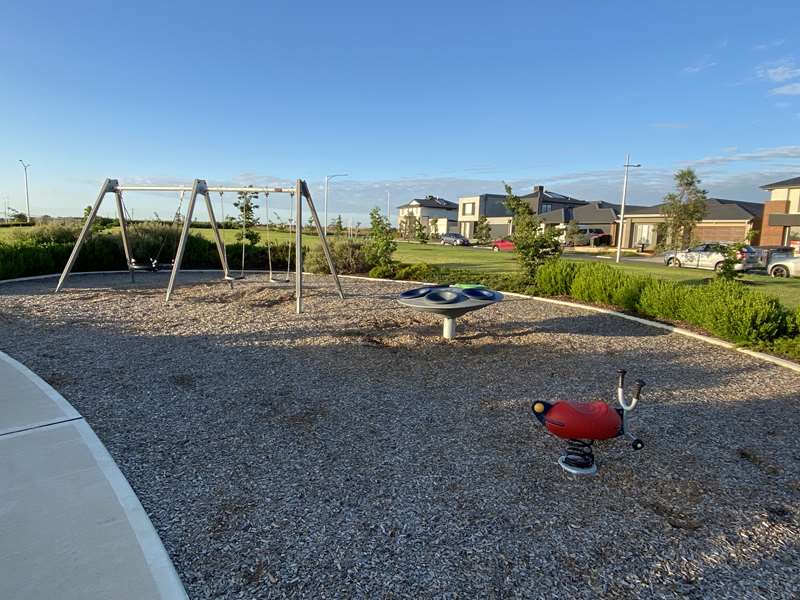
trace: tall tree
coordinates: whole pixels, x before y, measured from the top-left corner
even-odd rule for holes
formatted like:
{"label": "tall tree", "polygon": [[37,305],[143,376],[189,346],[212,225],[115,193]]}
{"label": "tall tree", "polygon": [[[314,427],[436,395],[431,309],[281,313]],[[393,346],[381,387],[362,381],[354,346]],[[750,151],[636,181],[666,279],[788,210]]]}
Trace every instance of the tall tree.
{"label": "tall tree", "polygon": [[674,176],[676,191],[666,195],[661,211],[665,218],[667,239],[665,245],[669,248],[679,249],[689,247],[692,243],[695,229],[697,225],[705,216],[707,212],[707,192],[700,187],[701,180],[697,176],[693,169],[688,168],[677,171]]}

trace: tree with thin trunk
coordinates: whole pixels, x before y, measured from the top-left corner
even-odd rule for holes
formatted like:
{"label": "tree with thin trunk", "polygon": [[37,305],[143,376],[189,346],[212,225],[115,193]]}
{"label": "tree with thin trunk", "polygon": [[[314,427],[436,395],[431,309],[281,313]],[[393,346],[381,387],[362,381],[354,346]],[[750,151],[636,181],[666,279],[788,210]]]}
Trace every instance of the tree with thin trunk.
{"label": "tree with thin trunk", "polygon": [[665,218],[667,238],[666,247],[674,249],[688,248],[693,242],[695,227],[702,221],[707,212],[707,192],[700,187],[701,180],[697,176],[693,169],[688,168],[677,171],[674,176],[677,191],[666,194],[661,211]]}

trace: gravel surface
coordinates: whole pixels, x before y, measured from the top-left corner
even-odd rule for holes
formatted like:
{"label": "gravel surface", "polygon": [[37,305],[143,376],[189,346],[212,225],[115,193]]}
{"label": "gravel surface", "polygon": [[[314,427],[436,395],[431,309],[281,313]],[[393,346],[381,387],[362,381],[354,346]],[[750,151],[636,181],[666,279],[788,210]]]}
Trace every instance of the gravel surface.
{"label": "gravel surface", "polygon": [[[192,598],[797,598],[800,581],[800,450],[798,446],[800,379],[795,373],[717,347],[603,314],[514,298],[459,319],[459,337],[450,343],[439,339],[441,319],[402,308],[393,301],[403,284],[343,280],[347,301],[337,301],[330,278],[309,276],[305,315],[295,315],[291,287],[271,286],[254,275],[231,290],[208,275],[183,275],[173,305],[162,304],[166,274],[144,275],[132,286],[123,275],[73,277],[66,292],[53,296],[54,280],[0,285],[0,347],[49,381],[87,418],[134,488],[162,538]],[[648,383],[630,424],[646,448],[637,453],[619,439],[597,446],[599,470],[597,478],[572,479],[555,464],[563,443],[547,434],[529,414],[532,400],[609,398],[620,366]]]}

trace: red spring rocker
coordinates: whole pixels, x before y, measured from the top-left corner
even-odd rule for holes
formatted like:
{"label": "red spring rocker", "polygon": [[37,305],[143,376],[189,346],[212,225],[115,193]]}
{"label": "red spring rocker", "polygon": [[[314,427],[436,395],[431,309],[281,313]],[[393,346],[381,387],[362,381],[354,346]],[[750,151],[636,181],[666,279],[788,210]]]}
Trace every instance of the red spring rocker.
{"label": "red spring rocker", "polygon": [[587,403],[578,403],[567,401],[560,401],[553,403],[537,401],[532,404],[532,412],[539,422],[545,426],[550,433],[557,437],[568,440],[568,444],[565,454],[560,457],[558,462],[563,469],[574,475],[594,475],[597,471],[592,446],[595,440],[606,440],[621,436],[631,438],[633,450],[640,450],[644,445],[642,441],[631,434],[626,427],[627,413],[634,409],[640,398],[641,390],[645,383],[640,380],[636,380],[632,399],[628,403],[624,396],[624,386],[625,370],[618,370],[617,398],[620,408],[613,408],[603,401],[595,401]]}

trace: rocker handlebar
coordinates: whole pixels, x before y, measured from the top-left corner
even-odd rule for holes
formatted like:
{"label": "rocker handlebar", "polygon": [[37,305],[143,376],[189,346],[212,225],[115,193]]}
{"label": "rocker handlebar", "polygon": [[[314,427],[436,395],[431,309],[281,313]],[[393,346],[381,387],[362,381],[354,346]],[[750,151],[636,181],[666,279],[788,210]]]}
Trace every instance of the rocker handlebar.
{"label": "rocker handlebar", "polygon": [[632,410],[637,404],[640,398],[641,391],[645,384],[645,382],[641,380],[637,380],[634,385],[634,391],[632,399],[628,402],[625,401],[624,394],[621,387],[618,391],[618,400],[621,407],[626,411]]}

